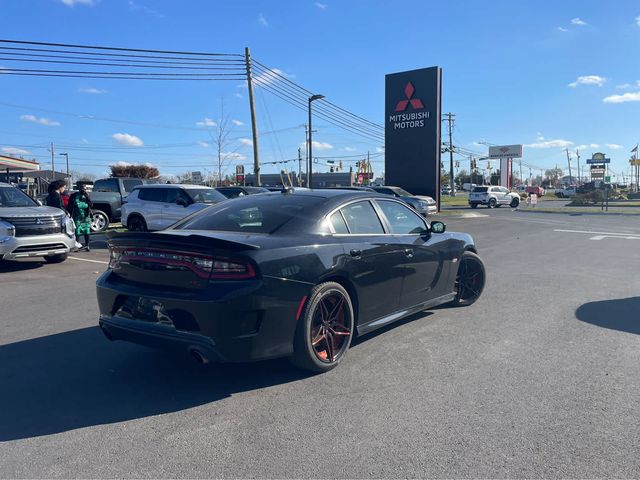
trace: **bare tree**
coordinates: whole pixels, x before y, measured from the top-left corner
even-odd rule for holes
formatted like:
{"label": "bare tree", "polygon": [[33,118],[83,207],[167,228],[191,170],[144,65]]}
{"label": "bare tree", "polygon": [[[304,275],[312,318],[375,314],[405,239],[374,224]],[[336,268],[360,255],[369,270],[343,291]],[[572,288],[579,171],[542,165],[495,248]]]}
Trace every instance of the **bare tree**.
{"label": "bare tree", "polygon": [[227,150],[230,143],[229,136],[232,131],[230,116],[225,111],[223,98],[220,101],[220,111],[215,128],[215,131],[209,131],[215,150],[217,161],[217,179],[216,186],[222,186],[223,172],[234,156],[232,151],[230,154]]}

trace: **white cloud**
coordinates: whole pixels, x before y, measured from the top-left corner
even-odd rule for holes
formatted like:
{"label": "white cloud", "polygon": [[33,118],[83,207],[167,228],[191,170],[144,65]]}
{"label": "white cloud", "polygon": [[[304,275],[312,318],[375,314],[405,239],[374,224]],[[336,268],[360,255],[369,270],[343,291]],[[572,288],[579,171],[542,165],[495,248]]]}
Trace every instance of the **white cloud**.
{"label": "white cloud", "polygon": [[[315,139],[312,143],[313,145],[313,149],[316,150],[325,150],[334,149],[333,145],[329,144],[330,143],[315,141]],[[305,147],[305,143],[303,143],[299,145],[301,146],[299,147],[304,148]]]}
{"label": "white cloud", "polygon": [[384,147],[378,147],[380,146],[376,147],[376,153],[384,153],[385,151]]}
{"label": "white cloud", "polygon": [[245,160],[248,158],[244,155],[240,154],[236,152],[222,152],[221,155],[224,159],[229,160]]}
{"label": "white cloud", "polygon": [[238,120],[234,120],[236,119],[232,120],[233,125],[238,126],[243,126],[245,125],[242,121]]}
{"label": "white cloud", "polygon": [[140,147],[144,145],[144,143],[141,138],[137,137],[137,136],[126,133],[117,133],[112,135],[112,138],[118,143],[122,145],[130,146],[135,147]]}
{"label": "white cloud", "polygon": [[545,138],[542,134],[541,132],[537,132],[536,140],[539,141],[544,141],[545,139]]}
{"label": "white cloud", "polygon": [[315,6],[318,8],[323,11],[327,9],[328,6],[329,5],[318,2],[315,2]]}
{"label": "white cloud", "polygon": [[207,148],[211,146],[211,144],[203,141],[198,141],[197,144],[202,147],[205,148]]}
{"label": "white cloud", "polygon": [[95,94],[103,94],[108,93],[108,91],[103,89],[100,89],[92,87],[87,87],[89,88],[81,88],[78,90],[80,93]]}
{"label": "white cloud", "polygon": [[119,161],[114,164],[117,166],[124,167],[129,166],[134,164],[127,162],[123,161]]}
{"label": "white cloud", "polygon": [[616,103],[635,102],[640,101],[640,91],[638,92],[628,92],[621,95],[615,94],[617,95],[612,95],[604,98],[603,101],[605,103],[611,103],[618,104]]}
{"label": "white cloud", "polygon": [[132,0],[129,0],[129,9],[132,11],[141,11],[144,13],[154,16],[158,18],[165,18],[165,15],[144,5],[137,3]]}
{"label": "white cloud", "polygon": [[30,153],[29,151],[22,149],[14,147],[2,147],[1,151],[4,153],[11,155],[25,155]]}
{"label": "white cloud", "polygon": [[29,114],[25,115],[20,115],[20,120],[27,121],[47,126],[59,126],[61,125],[58,121],[54,121],[47,118],[41,117],[37,117],[34,115]]}
{"label": "white cloud", "polygon": [[258,18],[258,22],[265,27],[268,27],[269,25],[268,21],[262,13],[259,13]]}
{"label": "white cloud", "polygon": [[582,144],[575,147],[576,149],[581,150],[598,148],[601,146],[598,144],[593,143],[591,144]]}
{"label": "white cloud", "polygon": [[587,23],[581,19],[577,17],[571,20],[571,24],[574,25],[583,26],[587,25]]}
{"label": "white cloud", "polygon": [[80,143],[84,144],[88,144],[90,143],[86,138],[82,138],[80,141]]}
{"label": "white cloud", "polygon": [[636,25],[640,27],[640,16],[638,16],[635,18],[636,24]]}
{"label": "white cloud", "polygon": [[566,28],[562,27],[557,27],[557,30],[564,33],[569,32],[570,30]]}
{"label": "white cloud", "polygon": [[235,95],[234,96],[240,99],[243,99],[243,95],[237,92],[233,94]]}
{"label": "white cloud", "polygon": [[253,141],[251,139],[245,138],[240,138],[239,141],[242,145],[252,146],[253,145]]}
{"label": "white cloud", "polygon": [[344,150],[348,152],[353,152],[357,151],[357,149],[352,147],[344,147]]}
{"label": "white cloud", "polygon": [[196,125],[200,127],[213,127],[218,126],[216,122],[210,118],[205,117],[203,120],[196,122]]}
{"label": "white cloud", "polygon": [[618,144],[604,144],[609,148],[615,150],[623,148],[623,146]]}
{"label": "white cloud", "polygon": [[606,82],[606,78],[596,75],[588,75],[584,76],[579,76],[575,82],[568,84],[568,86],[574,88],[580,85],[596,85],[600,87]]}
{"label": "white cloud", "polygon": [[76,5],[80,5],[95,6],[98,2],[98,0],[60,0],[63,4],[70,7],[74,7]]}
{"label": "white cloud", "polygon": [[573,145],[573,142],[561,139],[555,139],[551,140],[548,140],[534,143],[525,145],[526,147],[533,148],[566,148]]}
{"label": "white cloud", "polygon": [[631,84],[627,83],[623,83],[625,84],[616,85],[615,89],[627,89],[631,87]]}

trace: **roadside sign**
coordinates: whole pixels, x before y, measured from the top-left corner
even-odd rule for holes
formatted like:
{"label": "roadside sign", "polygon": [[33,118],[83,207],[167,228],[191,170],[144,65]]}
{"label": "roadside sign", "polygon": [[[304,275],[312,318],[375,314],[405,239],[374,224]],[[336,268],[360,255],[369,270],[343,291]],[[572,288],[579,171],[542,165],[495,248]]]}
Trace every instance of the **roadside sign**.
{"label": "roadside sign", "polygon": [[200,171],[195,171],[191,172],[191,179],[192,183],[196,184],[200,184],[204,182],[203,181],[202,175]]}
{"label": "roadside sign", "polygon": [[510,158],[522,158],[522,144],[516,145],[489,146],[489,158],[495,159]]}
{"label": "roadside sign", "polygon": [[604,158],[600,160],[588,159],[586,161],[587,164],[609,164],[610,162],[610,158]]}
{"label": "roadside sign", "polygon": [[605,176],[604,179],[605,183],[611,183],[611,176]]}
{"label": "roadside sign", "polygon": [[244,184],[245,179],[244,170],[244,165],[236,165],[236,183],[243,184]]}

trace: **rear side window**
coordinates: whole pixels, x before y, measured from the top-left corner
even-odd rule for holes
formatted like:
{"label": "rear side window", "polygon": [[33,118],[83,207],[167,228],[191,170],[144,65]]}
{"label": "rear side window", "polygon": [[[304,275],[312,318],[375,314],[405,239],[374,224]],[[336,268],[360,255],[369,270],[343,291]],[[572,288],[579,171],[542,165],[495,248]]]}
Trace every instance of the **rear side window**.
{"label": "rear side window", "polygon": [[330,221],[336,234],[345,234],[349,233],[347,226],[344,219],[339,211],[337,211],[330,216]]}
{"label": "rear side window", "polygon": [[147,201],[162,202],[164,195],[163,189],[157,188],[143,188],[139,189],[138,198],[141,200]]}
{"label": "rear side window", "polygon": [[124,179],[123,182],[124,191],[127,193],[131,192],[136,186],[139,186],[143,184],[142,180],[138,179]]}
{"label": "rear side window", "polygon": [[384,230],[378,216],[370,202],[366,201],[362,201],[348,205],[342,208],[341,211],[346,221],[351,234],[383,234]]}

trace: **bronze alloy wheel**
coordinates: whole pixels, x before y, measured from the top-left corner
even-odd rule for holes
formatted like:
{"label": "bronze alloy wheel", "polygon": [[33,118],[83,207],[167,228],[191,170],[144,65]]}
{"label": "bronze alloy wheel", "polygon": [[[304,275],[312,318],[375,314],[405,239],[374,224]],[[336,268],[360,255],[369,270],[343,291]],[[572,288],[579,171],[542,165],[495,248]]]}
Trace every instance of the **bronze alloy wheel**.
{"label": "bronze alloy wheel", "polygon": [[294,364],[302,368],[316,372],[325,372],[333,368],[342,361],[348,351],[354,332],[355,325],[354,312],[350,296],[343,286],[338,283],[329,281],[315,286],[310,293],[298,322],[294,342],[294,353],[291,360]]}

